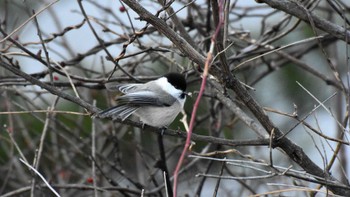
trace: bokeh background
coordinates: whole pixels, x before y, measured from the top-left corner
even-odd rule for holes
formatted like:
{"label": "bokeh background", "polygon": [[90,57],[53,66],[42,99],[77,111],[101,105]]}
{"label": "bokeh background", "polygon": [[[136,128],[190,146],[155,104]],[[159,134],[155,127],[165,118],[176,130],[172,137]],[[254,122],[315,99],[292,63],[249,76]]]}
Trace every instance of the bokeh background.
{"label": "bokeh background", "polygon": [[[168,129],[186,131],[201,80],[201,68],[205,65],[197,65],[192,58],[182,53],[176,45],[121,1],[106,0],[102,1],[87,0],[81,1],[62,0],[54,1],[32,0],[0,0],[1,37],[0,61],[8,63],[46,84],[102,109],[115,105],[114,97],[121,94],[114,92],[107,92],[104,87],[105,82],[121,83],[149,81],[169,72],[181,72],[187,77],[188,91],[194,95],[188,98],[184,110]],[[49,196],[53,195],[41,179],[18,159],[24,160],[37,169],[54,188],[63,196],[166,196],[162,171],[157,166],[160,157],[158,135],[118,121],[91,119],[92,112],[73,102],[53,94],[0,66],[0,196]],[[231,0],[226,2],[222,15],[226,17],[223,28],[225,53],[231,71],[247,88],[252,96],[265,110],[271,121],[308,155],[320,168],[328,170],[340,182],[348,186],[349,166],[348,90],[349,86],[349,54],[346,42],[299,19],[266,4],[260,4],[255,1]],[[271,192],[270,196],[326,196],[328,190],[317,183],[299,177],[306,177],[315,180],[280,150],[258,145],[231,146],[205,141],[196,141],[185,161],[180,177],[179,196],[238,196],[261,195]],[[251,121],[259,125],[258,121],[233,91],[225,88],[221,78],[214,75],[210,77],[196,117],[195,134],[233,140],[261,139],[267,137],[255,131],[264,129],[260,126],[256,129],[241,120],[248,116]],[[140,4],[150,12],[157,15],[172,29],[183,36],[173,18],[179,19],[196,50],[206,57],[215,27],[211,1],[174,1],[170,2],[141,0]],[[349,26],[349,2],[342,0],[333,1],[303,1],[297,2],[310,12],[337,26]],[[169,172],[171,176],[184,145],[184,138],[163,135]],[[236,114],[218,98],[217,91],[221,92],[241,109],[245,115]],[[220,59],[215,55],[212,66],[218,67]],[[291,169],[298,177],[281,173]],[[271,168],[271,154],[275,168]],[[2,40],[9,33],[10,39]],[[284,49],[270,53],[280,47]],[[185,115],[185,122],[180,120]]]}

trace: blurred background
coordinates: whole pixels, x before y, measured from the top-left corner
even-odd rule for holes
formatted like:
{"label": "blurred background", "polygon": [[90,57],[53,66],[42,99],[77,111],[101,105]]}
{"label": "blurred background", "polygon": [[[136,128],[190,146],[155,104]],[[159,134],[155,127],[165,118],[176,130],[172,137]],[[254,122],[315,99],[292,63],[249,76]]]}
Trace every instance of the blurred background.
{"label": "blurred background", "polygon": [[[179,120],[186,114],[188,124],[201,81],[201,65],[197,65],[186,56],[166,37],[121,1],[106,0],[102,1],[87,0],[81,1],[59,0],[55,1],[33,0],[0,0],[1,40],[0,61],[7,62],[42,82],[103,109],[113,106],[119,93],[106,91],[104,85],[107,81],[115,83],[146,82],[169,72],[179,72],[185,74],[188,84],[188,91],[194,95],[187,99],[184,110],[169,128],[184,131],[187,124]],[[140,128],[109,120],[92,119],[90,112],[77,104],[59,97],[0,66],[0,196],[53,196],[51,192],[40,179],[18,159],[22,158],[37,169],[62,196],[140,196],[144,188],[144,196],[166,196],[162,172],[156,165],[160,158],[156,134],[144,131]],[[265,109],[272,122],[306,153],[320,168],[329,170],[334,177],[344,184],[348,184],[349,168],[349,133],[348,122],[349,54],[346,42],[311,26],[298,18],[254,1],[233,0],[225,1],[223,39],[227,61],[233,74],[249,88],[251,94]],[[272,150],[267,146],[228,146],[200,141],[196,141],[184,164],[180,177],[179,196],[244,196],[264,194],[271,191],[271,196],[325,196],[326,189],[311,181],[279,173],[273,174],[269,165],[271,153],[277,169],[283,171],[290,168],[299,176],[307,173],[279,150]],[[184,37],[174,18],[179,20],[194,48],[205,57],[209,49],[210,38],[215,30],[212,1],[175,1],[169,2],[140,0],[140,4],[150,12],[165,21],[169,27]],[[207,86],[197,114],[194,133],[206,136],[236,140],[259,139],[256,129],[242,121],[242,117],[226,107],[216,94],[217,87],[210,82]],[[334,24],[347,27],[350,3],[344,0],[333,1],[304,1],[298,2],[311,12]],[[184,144],[184,139],[165,135],[164,140],[168,168],[171,176]],[[251,120],[258,124],[256,119],[232,91],[224,89],[222,85],[219,91],[224,92]],[[287,47],[276,52],[265,54],[280,47]],[[219,60],[215,56],[212,66],[217,66]],[[218,78],[213,77],[209,80],[221,82]],[[215,151],[224,151],[216,154],[207,154]],[[312,194],[313,189],[321,189]]]}

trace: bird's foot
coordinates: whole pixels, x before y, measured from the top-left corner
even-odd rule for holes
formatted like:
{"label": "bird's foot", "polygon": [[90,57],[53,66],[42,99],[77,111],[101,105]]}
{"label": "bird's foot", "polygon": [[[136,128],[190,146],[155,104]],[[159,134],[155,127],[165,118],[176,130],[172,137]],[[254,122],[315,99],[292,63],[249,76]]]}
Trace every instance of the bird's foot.
{"label": "bird's foot", "polygon": [[167,127],[162,127],[161,130],[161,134],[163,137],[165,130],[167,130]]}

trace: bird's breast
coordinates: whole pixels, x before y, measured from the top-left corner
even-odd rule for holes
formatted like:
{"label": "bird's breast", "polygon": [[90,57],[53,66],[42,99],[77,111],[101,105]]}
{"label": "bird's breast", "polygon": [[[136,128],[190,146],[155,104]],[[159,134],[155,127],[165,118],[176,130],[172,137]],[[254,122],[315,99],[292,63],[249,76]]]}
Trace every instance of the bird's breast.
{"label": "bird's breast", "polygon": [[139,109],[135,112],[135,115],[139,117],[142,122],[148,125],[156,127],[162,127],[170,125],[174,120],[181,110],[183,105],[179,102],[177,102],[173,105],[168,107],[143,107]]}

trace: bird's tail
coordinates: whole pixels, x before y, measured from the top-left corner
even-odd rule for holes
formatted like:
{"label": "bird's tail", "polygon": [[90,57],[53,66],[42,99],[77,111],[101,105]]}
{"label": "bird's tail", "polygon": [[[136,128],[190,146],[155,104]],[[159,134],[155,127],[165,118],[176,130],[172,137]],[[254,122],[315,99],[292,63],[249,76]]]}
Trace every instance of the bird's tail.
{"label": "bird's tail", "polygon": [[103,118],[110,117],[113,119],[115,119],[119,118],[123,121],[136,111],[139,108],[137,107],[133,107],[125,105],[119,105],[102,111],[97,114],[97,117]]}

